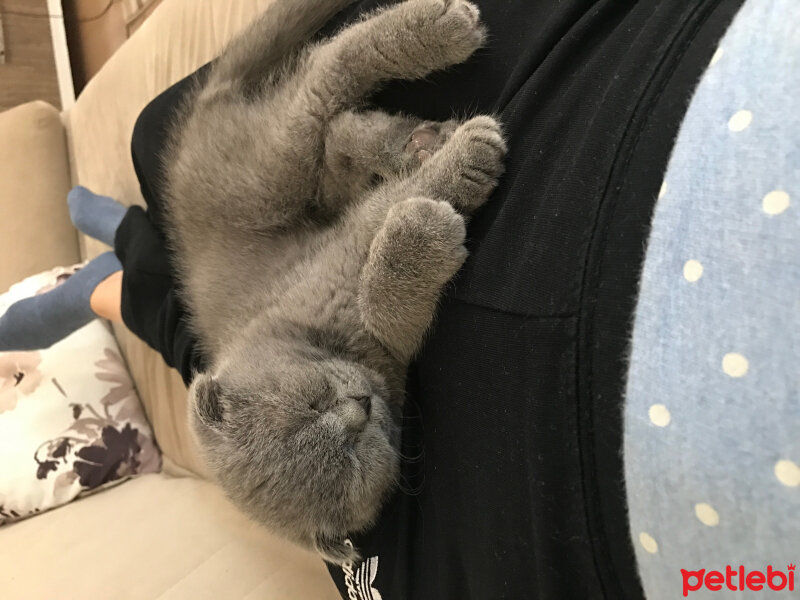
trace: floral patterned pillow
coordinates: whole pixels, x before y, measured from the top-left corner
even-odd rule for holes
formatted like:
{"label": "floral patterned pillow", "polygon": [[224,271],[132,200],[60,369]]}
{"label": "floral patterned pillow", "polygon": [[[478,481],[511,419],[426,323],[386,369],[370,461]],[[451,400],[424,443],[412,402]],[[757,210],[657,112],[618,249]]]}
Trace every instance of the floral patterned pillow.
{"label": "floral patterned pillow", "polygon": [[[34,352],[0,352],[0,525],[56,507],[92,491],[121,482],[134,475],[159,471],[161,466],[160,454],[114,337],[105,322],[96,320],[48,349]],[[81,267],[57,269],[28,278],[0,296],[0,316],[14,301],[53,289]]]}

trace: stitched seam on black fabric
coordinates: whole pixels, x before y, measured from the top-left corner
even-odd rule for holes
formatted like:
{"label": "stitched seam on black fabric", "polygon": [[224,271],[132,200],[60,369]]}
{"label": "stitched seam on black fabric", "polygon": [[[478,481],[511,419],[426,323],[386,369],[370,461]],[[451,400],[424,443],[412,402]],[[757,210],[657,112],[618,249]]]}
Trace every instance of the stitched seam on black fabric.
{"label": "stitched seam on black fabric", "polygon": [[[464,299],[458,296],[447,294],[447,301],[454,301],[464,305],[482,309],[483,310],[516,317],[520,317],[529,320],[537,320],[541,321],[552,320],[561,320],[572,319],[578,317],[578,312],[554,314],[539,315],[499,308],[482,303]],[[434,326],[436,321],[434,317]]]}
{"label": "stitched seam on black fabric", "polygon": [[[686,21],[687,26],[705,6],[709,7],[706,16],[699,16],[683,41],[683,46],[677,46],[677,53],[672,61],[669,69],[662,78],[652,98],[647,104],[631,145],[626,149],[627,155],[621,166],[621,171],[612,166],[599,208],[608,200],[607,214],[600,232],[598,233],[601,209],[593,226],[589,242],[596,240],[599,245],[596,252],[598,258],[597,265],[591,276],[596,283],[602,272],[602,257],[605,252],[608,230],[615,212],[619,195],[610,194],[611,184],[617,172],[622,172],[625,183],[624,174],[629,166],[643,133],[661,94],[669,83],[695,37],[722,0],[712,0],[708,3],[698,5],[693,13]],[[594,390],[592,354],[590,350],[586,354],[586,382],[589,417],[589,431],[585,432],[592,442],[586,451],[591,453],[593,468],[590,476],[584,471],[584,485],[591,486],[592,498],[596,500],[600,495],[597,479],[597,471],[594,456],[594,436],[592,430],[594,411]],[[592,519],[589,513],[590,503],[587,503],[587,524],[590,529],[590,534],[594,530],[605,551],[605,562],[618,590],[622,589],[615,571],[615,564],[608,554],[608,542],[602,518]],[[662,61],[655,70],[642,95],[642,100],[647,96],[651,85],[656,79],[674,45],[678,44],[686,29],[682,27],[676,34]],[[594,331],[595,303],[587,307],[585,347],[591,347]],[[591,252],[587,251],[584,280],[581,289],[580,307],[584,306]],[[596,558],[599,544],[595,544],[594,537],[590,535],[595,562],[604,595],[607,596],[606,581],[599,575],[601,571]],[[581,338],[583,319],[578,317],[578,359],[575,364],[580,368]],[[583,450],[580,454],[582,469],[585,468]],[[579,391],[581,376],[576,373]],[[580,390],[577,394],[579,405],[581,396]],[[620,147],[620,155],[625,146],[624,142]]]}
{"label": "stitched seam on black fabric", "polygon": [[[530,77],[521,77],[519,83],[513,91],[508,91],[506,99],[500,99],[497,103],[496,114],[502,114],[508,107],[508,106],[526,85]],[[561,42],[567,34],[569,30],[568,29],[559,35],[557,40],[543,53],[543,56],[549,56],[553,51]],[[528,65],[520,70],[523,72],[534,73],[541,64],[541,62],[536,65]],[[587,9],[581,18],[581,21],[588,14],[589,10]],[[516,71],[511,73],[511,78],[516,75]],[[639,0],[633,0],[634,3]]]}
{"label": "stitched seam on black fabric", "polygon": [[[604,256],[608,231],[617,203],[610,191],[617,173],[625,173],[660,97],[699,31],[723,0],[711,0],[698,5],[674,37],[643,91],[631,122],[636,122],[639,113],[643,114],[631,144],[621,143],[607,180],[595,221],[587,232],[589,241],[584,267],[584,275],[581,287],[577,328],[578,341],[576,363],[576,381],[578,408],[578,427],[581,449],[579,453],[584,491],[584,499],[593,501],[585,503],[585,514],[596,572],[604,597],[608,597],[608,586],[613,582],[616,588],[615,593],[620,594],[622,589],[614,562],[609,553],[608,539],[602,517],[594,518],[599,510],[594,504],[600,497],[594,451],[594,388],[591,351],[583,351],[592,346],[595,304],[587,305],[587,283],[591,280],[597,282],[602,270],[602,260],[598,260],[598,264],[590,275],[591,247],[596,240],[598,245],[595,255],[600,257]],[[581,353],[586,353],[585,381],[586,385],[586,407],[582,401]],[[606,571],[602,570],[598,560],[599,551],[603,552]],[[645,100],[656,81],[659,87],[653,88],[655,93],[649,101]],[[601,215],[607,199],[606,215],[601,229]],[[588,415],[585,431],[582,416],[584,410]],[[668,64],[667,58],[674,49],[676,54]],[[591,460],[592,466],[591,471],[587,472],[586,465]],[[622,163],[618,162],[624,151],[627,155]],[[607,579],[602,576],[605,571],[609,574]],[[665,65],[668,70],[661,75]],[[706,8],[706,14],[698,16]],[[585,438],[591,442],[584,444]],[[615,166],[620,165],[621,171]]]}

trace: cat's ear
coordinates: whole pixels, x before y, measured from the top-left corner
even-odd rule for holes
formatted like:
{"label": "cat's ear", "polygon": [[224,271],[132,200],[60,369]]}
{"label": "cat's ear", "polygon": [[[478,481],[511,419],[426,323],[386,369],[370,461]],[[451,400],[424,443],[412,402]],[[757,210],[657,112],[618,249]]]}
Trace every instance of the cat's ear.
{"label": "cat's ear", "polygon": [[219,427],[222,423],[223,419],[223,408],[221,400],[221,388],[219,382],[209,375],[199,375],[195,380],[194,388],[195,408],[196,413],[201,422],[207,426],[213,428]]}
{"label": "cat's ear", "polygon": [[358,552],[354,547],[350,540],[333,538],[321,533],[317,533],[314,540],[314,546],[318,553],[328,562],[340,565],[348,562],[355,563],[360,561],[360,556]]}

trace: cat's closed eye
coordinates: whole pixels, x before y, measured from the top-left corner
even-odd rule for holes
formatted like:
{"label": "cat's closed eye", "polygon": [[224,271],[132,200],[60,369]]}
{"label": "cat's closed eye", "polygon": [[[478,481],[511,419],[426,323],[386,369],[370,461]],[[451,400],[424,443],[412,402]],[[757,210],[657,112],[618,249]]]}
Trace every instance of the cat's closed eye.
{"label": "cat's closed eye", "polygon": [[304,398],[309,408],[318,413],[327,412],[336,401],[334,386],[325,378],[320,378],[309,381],[303,392]]}

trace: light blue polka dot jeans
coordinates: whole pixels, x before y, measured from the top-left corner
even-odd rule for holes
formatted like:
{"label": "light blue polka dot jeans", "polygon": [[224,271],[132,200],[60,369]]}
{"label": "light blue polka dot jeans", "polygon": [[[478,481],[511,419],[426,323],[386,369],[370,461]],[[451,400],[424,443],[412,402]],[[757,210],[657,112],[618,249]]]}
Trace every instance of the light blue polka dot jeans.
{"label": "light blue polka dot jeans", "polygon": [[699,85],[681,129],[656,207],[635,319],[625,414],[624,454],[632,539],[646,596],[651,599],[800,597],[800,578],[790,566],[800,563],[800,0],[748,0],[734,20]]}

